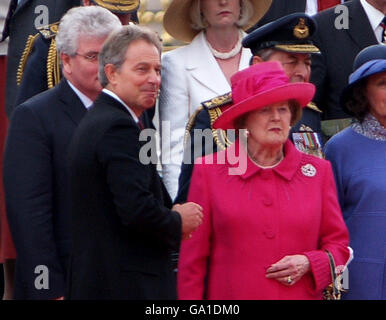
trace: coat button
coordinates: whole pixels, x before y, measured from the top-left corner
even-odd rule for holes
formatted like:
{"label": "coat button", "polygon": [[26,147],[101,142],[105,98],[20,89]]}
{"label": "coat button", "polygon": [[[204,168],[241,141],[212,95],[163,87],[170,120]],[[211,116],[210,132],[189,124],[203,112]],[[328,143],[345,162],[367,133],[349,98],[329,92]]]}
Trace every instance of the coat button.
{"label": "coat button", "polygon": [[268,229],[264,231],[265,236],[270,239],[273,239],[275,236],[275,232],[270,228],[268,228]]}
{"label": "coat button", "polygon": [[266,198],[264,198],[263,201],[262,201],[265,206],[271,206],[273,203],[272,199],[268,197]]}

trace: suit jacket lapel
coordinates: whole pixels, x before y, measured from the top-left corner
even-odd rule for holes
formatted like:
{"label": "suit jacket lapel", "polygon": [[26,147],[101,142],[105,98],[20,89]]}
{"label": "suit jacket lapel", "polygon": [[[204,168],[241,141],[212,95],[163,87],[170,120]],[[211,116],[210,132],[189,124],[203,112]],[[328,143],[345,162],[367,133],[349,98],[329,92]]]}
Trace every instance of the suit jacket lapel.
{"label": "suit jacket lapel", "polygon": [[16,14],[20,11],[30,2],[32,1],[30,0],[20,0],[20,1],[17,6],[15,11],[14,14]]}
{"label": "suit jacket lapel", "polygon": [[192,42],[190,46],[190,50],[188,53],[186,66],[187,70],[192,76],[195,79],[203,85],[214,92],[214,95],[219,95],[224,93],[230,91],[230,86],[222,72],[219,66],[214,57],[211,53],[207,45],[205,39],[204,34],[202,31]]}
{"label": "suit jacket lapel", "polygon": [[378,43],[373,30],[369,21],[367,15],[362,6],[359,0],[357,1],[353,1],[347,4],[347,6],[349,9],[349,27],[347,31],[355,44],[361,49],[368,46]]}
{"label": "suit jacket lapel", "polygon": [[77,126],[87,111],[85,106],[76,94],[71,88],[68,84],[66,79],[64,77],[57,86],[57,88],[60,92],[59,99],[64,113],[65,113]]}
{"label": "suit jacket lapel", "polygon": [[103,92],[102,92],[97,99],[94,104],[99,104],[106,105],[106,104],[122,111],[126,113],[133,122],[134,124],[138,125],[131,114],[123,104],[109,95]]}

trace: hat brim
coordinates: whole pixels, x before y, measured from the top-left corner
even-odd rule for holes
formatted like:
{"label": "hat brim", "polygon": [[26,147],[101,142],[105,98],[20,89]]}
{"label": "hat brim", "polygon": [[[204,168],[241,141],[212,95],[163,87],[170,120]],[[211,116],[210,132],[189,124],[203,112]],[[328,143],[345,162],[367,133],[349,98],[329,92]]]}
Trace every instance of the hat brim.
{"label": "hat brim", "polygon": [[360,72],[362,68],[363,70],[369,66],[378,64],[380,67],[371,69],[367,72],[366,72],[360,77],[351,83],[346,86],[342,91],[339,102],[342,109],[345,113],[351,116],[356,116],[353,112],[346,107],[346,104],[352,95],[352,91],[362,82],[367,80],[371,76],[381,73],[386,72],[386,59],[378,59],[376,60],[371,60],[361,65],[351,76],[358,72]]}
{"label": "hat brim", "polygon": [[223,113],[214,123],[213,126],[216,129],[221,129],[226,130],[235,128],[234,124],[236,119],[243,115],[252,111],[258,110],[266,106],[283,101],[293,100],[297,101],[300,107],[304,108],[313,98],[315,91],[315,86],[310,83],[291,83],[274,88],[253,96],[234,105]]}
{"label": "hat brim", "polygon": [[[164,15],[163,24],[165,30],[174,38],[188,43],[192,41],[195,36],[200,32],[200,30],[196,30],[191,27],[191,22],[190,15],[189,11],[191,6],[192,0],[173,0],[170,4],[166,11]],[[265,14],[268,10],[271,5],[272,0],[250,0],[252,5],[254,9],[254,13],[245,26],[243,26],[243,30],[247,30],[255,25]]]}
{"label": "hat brim", "polygon": [[133,12],[133,11],[137,10],[140,4],[140,1],[132,1],[131,3],[127,4],[120,3],[114,4],[113,2],[109,3],[107,1],[99,0],[92,0],[92,2],[93,2],[99,6],[109,10],[110,11],[114,13],[120,14],[124,14]]}
{"label": "hat brim", "polygon": [[286,52],[291,53],[298,53],[303,54],[301,53],[308,54],[319,54],[321,53],[319,49],[319,48],[312,44],[279,44],[274,46],[275,49]]}

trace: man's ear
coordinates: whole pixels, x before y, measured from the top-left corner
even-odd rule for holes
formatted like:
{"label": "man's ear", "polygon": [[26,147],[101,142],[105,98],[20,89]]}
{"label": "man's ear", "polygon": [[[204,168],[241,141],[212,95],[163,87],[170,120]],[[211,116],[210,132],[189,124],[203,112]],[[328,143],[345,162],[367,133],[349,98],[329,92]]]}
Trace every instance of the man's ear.
{"label": "man's ear", "polygon": [[83,6],[90,6],[91,4],[90,5],[90,0],[83,0]]}
{"label": "man's ear", "polygon": [[64,72],[68,74],[72,74],[72,71],[71,60],[70,56],[64,53],[60,53],[60,59],[62,63],[62,68]]}
{"label": "man's ear", "polygon": [[254,57],[253,55],[252,61],[252,65],[253,65],[263,62],[263,59],[259,56],[255,55]]}
{"label": "man's ear", "polygon": [[114,86],[114,85],[116,82],[116,77],[117,71],[114,65],[112,64],[106,64],[104,68],[104,71],[107,79],[109,83],[110,84]]}

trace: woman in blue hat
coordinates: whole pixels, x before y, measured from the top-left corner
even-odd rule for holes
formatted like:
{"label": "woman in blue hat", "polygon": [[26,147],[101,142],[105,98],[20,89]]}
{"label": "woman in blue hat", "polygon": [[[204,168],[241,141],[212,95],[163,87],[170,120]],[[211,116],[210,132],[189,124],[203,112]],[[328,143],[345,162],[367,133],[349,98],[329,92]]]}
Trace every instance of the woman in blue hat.
{"label": "woman in blue hat", "polygon": [[[386,254],[386,126],[386,48],[383,44],[376,47],[366,49],[358,54],[357,59],[360,63],[354,64],[355,71],[350,75],[349,84],[344,90],[341,96],[341,106],[358,121],[332,138],[325,147],[325,156],[332,163],[338,191],[339,200],[350,235],[350,246],[354,251],[354,259],[349,266],[348,286],[350,290],[342,298],[347,299],[386,299]],[[374,57],[374,48],[379,53]]]}

